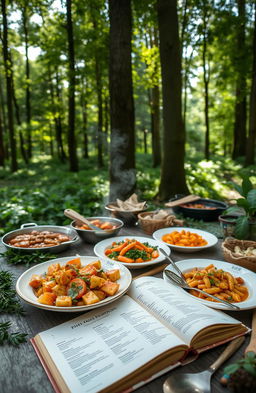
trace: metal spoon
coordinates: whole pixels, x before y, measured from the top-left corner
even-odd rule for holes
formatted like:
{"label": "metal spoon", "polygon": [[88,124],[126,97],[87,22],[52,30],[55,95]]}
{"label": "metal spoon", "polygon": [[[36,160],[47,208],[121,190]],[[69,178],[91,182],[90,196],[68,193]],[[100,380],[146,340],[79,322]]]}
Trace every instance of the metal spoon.
{"label": "metal spoon", "polygon": [[182,272],[175,263],[169,256],[163,248],[159,247],[159,251],[170,261],[173,267],[177,272],[181,278],[185,285],[186,284],[187,286],[187,283],[184,277]]}
{"label": "metal spoon", "polygon": [[80,222],[89,226],[92,230],[100,232],[106,232],[106,230],[104,230],[94,225],[88,220],[77,212],[71,209],[65,209],[64,211],[64,215],[78,222]]}
{"label": "metal spoon", "polygon": [[234,304],[221,299],[200,289],[192,287],[191,287],[185,282],[184,284],[184,280],[179,276],[175,273],[167,269],[165,269],[164,272],[168,279],[173,283],[178,286],[184,289],[195,290],[207,296],[208,297],[210,297],[228,306],[237,310],[240,310],[240,308]]}
{"label": "metal spoon", "polygon": [[245,338],[243,337],[239,337],[234,340],[228,345],[224,351],[212,365],[206,370],[202,372],[196,373],[180,373],[179,376],[175,374],[167,378],[163,385],[163,392],[166,393],[210,393],[211,389],[210,384],[211,377],[214,372],[240,347],[243,342]]}

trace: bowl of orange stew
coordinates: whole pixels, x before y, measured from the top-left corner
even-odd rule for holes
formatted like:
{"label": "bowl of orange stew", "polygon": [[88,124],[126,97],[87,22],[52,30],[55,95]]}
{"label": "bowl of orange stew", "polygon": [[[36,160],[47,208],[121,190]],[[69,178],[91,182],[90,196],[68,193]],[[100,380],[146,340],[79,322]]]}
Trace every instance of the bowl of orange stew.
{"label": "bowl of orange stew", "polygon": [[82,225],[81,223],[74,221],[71,223],[71,227],[76,230],[78,234],[82,240],[88,243],[95,243],[101,240],[117,235],[123,226],[123,221],[116,218],[108,217],[88,217],[87,220],[97,227],[99,227],[99,231],[93,230],[85,224]]}
{"label": "bowl of orange stew", "polygon": [[179,205],[172,208],[174,213],[181,214],[185,217],[187,217],[199,220],[208,221],[216,221],[221,214],[228,208],[227,204],[221,201],[206,198],[202,198],[198,200],[190,203],[184,204]]}
{"label": "bowl of orange stew", "polygon": [[175,251],[186,252],[186,253],[195,252],[208,248],[213,247],[218,241],[216,236],[208,232],[193,228],[177,227],[170,227],[168,228],[163,228],[158,230],[153,233],[153,238],[167,245]]}

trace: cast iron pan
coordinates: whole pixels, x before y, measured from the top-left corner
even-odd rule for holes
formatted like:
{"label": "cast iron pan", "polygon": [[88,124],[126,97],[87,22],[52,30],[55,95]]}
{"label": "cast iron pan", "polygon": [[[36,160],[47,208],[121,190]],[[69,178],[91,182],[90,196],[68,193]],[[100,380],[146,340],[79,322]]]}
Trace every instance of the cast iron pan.
{"label": "cast iron pan", "polygon": [[[213,207],[216,209],[187,208],[182,206],[176,206],[172,208],[174,213],[181,214],[185,217],[194,218],[192,219],[207,221],[217,221],[220,214],[221,215],[228,207],[229,206],[225,203],[217,200],[202,198],[194,202],[193,202],[188,203],[191,205],[202,204],[206,206]],[[180,195],[173,199],[171,200],[173,201],[178,199],[182,197]]]}

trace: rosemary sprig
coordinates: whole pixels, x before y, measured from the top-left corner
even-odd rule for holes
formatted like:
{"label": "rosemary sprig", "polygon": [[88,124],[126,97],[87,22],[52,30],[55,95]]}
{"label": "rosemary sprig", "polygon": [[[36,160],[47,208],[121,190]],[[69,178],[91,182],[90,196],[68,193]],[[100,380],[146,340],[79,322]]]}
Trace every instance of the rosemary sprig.
{"label": "rosemary sprig", "polygon": [[20,264],[24,264],[28,266],[33,263],[39,263],[47,261],[56,258],[56,255],[55,255],[48,253],[44,253],[40,251],[36,251],[32,253],[20,253],[16,251],[10,249],[0,254],[1,257],[5,258],[6,262],[9,264],[15,264],[13,265]]}
{"label": "rosemary sprig", "polygon": [[13,276],[11,272],[6,271],[2,270],[4,271],[0,271],[0,312],[2,312],[12,314],[23,314],[24,312],[23,308],[21,304],[17,298],[15,290],[13,288]]}
{"label": "rosemary sprig", "polygon": [[14,333],[9,333],[9,331],[8,331],[11,325],[11,322],[7,321],[9,322],[6,322],[0,323],[0,345],[2,345],[7,342],[8,343],[14,346],[18,346],[20,344],[24,342],[26,342],[26,338],[27,334],[18,332]]}

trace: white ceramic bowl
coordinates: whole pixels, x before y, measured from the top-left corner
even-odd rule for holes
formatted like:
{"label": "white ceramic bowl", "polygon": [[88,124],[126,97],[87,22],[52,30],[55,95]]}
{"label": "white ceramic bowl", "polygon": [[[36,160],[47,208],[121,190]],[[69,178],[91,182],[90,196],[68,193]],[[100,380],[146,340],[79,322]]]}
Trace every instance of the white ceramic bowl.
{"label": "white ceramic bowl", "polygon": [[[200,251],[211,247],[215,245],[218,241],[217,237],[209,232],[193,228],[179,227],[170,227],[168,228],[163,228],[156,231],[152,235],[154,239],[163,244],[167,245],[172,249],[176,251],[184,252],[188,253]],[[196,234],[201,235],[203,239],[207,241],[207,244],[203,246],[192,247],[186,246],[179,246],[171,244],[168,243],[162,240],[162,236],[166,234],[168,234],[175,231],[181,232],[182,230],[189,231]]]}

